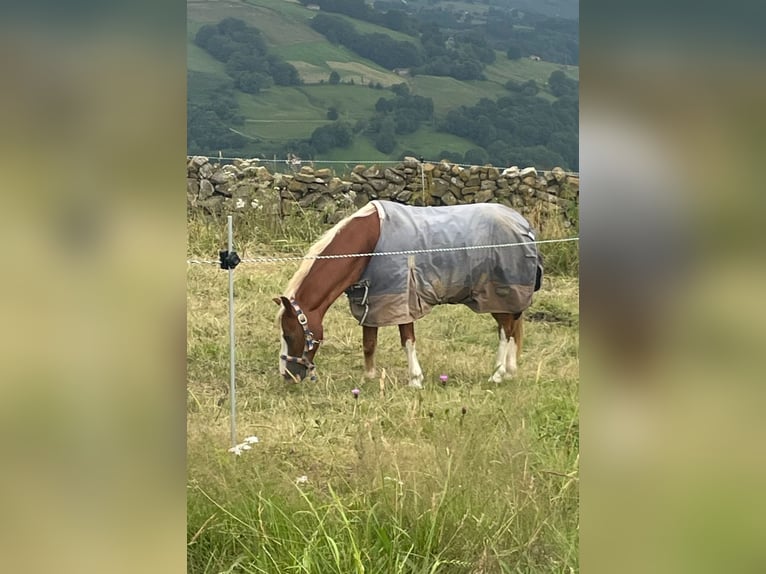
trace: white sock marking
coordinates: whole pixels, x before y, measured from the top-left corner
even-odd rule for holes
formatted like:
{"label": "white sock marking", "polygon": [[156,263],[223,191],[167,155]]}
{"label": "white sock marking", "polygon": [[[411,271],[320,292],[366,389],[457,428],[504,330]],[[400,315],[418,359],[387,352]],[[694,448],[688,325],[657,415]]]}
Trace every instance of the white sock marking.
{"label": "white sock marking", "polygon": [[410,378],[410,386],[416,388],[422,388],[423,374],[417,358],[415,347],[415,343],[408,339],[405,343],[405,347],[407,354]]}
{"label": "white sock marking", "polygon": [[502,328],[500,330],[500,337],[495,367],[496,367],[495,371],[488,381],[492,382],[499,383],[506,377],[506,365],[509,348],[509,343]]}
{"label": "white sock marking", "polygon": [[515,374],[517,370],[517,346],[514,337],[510,337],[506,353],[506,360],[505,364],[506,370],[506,378],[512,378]]}

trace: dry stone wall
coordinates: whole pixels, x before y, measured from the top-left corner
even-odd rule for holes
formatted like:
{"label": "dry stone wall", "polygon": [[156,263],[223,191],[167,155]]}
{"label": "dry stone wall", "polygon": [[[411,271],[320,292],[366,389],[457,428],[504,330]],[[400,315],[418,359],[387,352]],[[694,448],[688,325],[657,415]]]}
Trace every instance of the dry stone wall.
{"label": "dry stone wall", "polygon": [[358,165],[346,176],[340,178],[329,168],[316,169],[306,164],[292,174],[272,173],[256,159],[239,159],[224,165],[201,155],[187,158],[187,205],[189,209],[200,209],[216,213],[252,209],[262,209],[264,205],[277,205],[279,214],[289,214],[300,208],[324,211],[327,215],[327,221],[333,223],[356,207],[360,207],[372,199],[385,199],[413,205],[452,205],[469,203],[494,202],[506,204],[525,214],[534,211],[537,217],[558,217],[567,226],[574,224],[579,200],[579,177],[566,173],[560,168],[539,173],[534,167],[520,168],[515,166],[504,169],[491,166],[463,167],[443,161],[436,163],[423,163],[412,157],[405,158],[402,163],[391,167]]}

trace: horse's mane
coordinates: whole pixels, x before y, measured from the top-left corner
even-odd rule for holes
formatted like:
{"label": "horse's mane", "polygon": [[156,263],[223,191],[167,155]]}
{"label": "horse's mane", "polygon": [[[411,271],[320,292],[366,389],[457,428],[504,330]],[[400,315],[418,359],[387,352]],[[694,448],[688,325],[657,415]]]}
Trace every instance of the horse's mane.
{"label": "horse's mane", "polygon": [[[326,232],[312,245],[306,256],[312,256],[321,254],[328,246],[341,230],[353,219],[369,215],[377,211],[373,203],[368,203],[357,211],[343,219]],[[316,259],[304,259],[298,269],[288,283],[284,293],[287,298],[294,297],[302,282],[308,274],[312,267]]]}

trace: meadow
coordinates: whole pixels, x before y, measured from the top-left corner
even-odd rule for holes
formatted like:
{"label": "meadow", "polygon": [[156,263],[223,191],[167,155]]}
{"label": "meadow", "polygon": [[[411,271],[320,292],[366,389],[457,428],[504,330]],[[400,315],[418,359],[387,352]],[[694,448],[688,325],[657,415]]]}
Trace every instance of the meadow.
{"label": "meadow", "polygon": [[[194,573],[400,573],[404,574],[578,572],[578,265],[576,244],[542,245],[548,272],[528,314],[518,377],[498,385],[488,383],[498,342],[493,319],[459,306],[441,306],[416,324],[418,353],[426,377],[423,391],[408,389],[406,359],[395,328],[380,329],[377,379],[362,379],[361,329],[353,319],[342,295],[325,317],[325,341],[316,357],[319,381],[287,385],[277,374],[279,335],[272,298],[280,294],[298,263],[242,264],[235,270],[238,439],[256,435],[259,441],[238,457],[229,451],[227,274],[212,264],[187,266],[187,355],[188,571]],[[320,214],[304,212],[282,221],[267,204],[263,210],[235,216],[235,244],[241,257],[303,253],[325,228]],[[224,220],[191,213],[188,224],[188,255],[210,259],[226,244]],[[538,222],[542,237],[571,235],[573,231]],[[350,390],[361,390],[356,400]]]}

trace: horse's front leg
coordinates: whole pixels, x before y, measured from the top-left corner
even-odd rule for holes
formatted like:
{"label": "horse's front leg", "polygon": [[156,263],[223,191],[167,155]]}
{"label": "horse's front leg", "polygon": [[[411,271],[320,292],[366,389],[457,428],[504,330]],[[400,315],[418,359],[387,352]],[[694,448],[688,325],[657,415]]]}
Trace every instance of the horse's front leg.
{"label": "horse's front leg", "polygon": [[414,323],[399,325],[401,343],[407,354],[409,371],[410,386],[418,389],[422,388],[423,374],[422,370],[418,361],[415,346],[415,340]]}
{"label": "horse's front leg", "polygon": [[378,327],[373,327],[363,326],[363,347],[365,363],[365,377],[372,378],[376,375],[375,364],[375,353],[377,342]]}
{"label": "horse's front leg", "polygon": [[514,315],[502,313],[492,313],[498,324],[498,329],[499,341],[494,373],[489,379],[490,382],[500,383],[502,380],[512,378],[515,374],[517,370],[517,358],[520,351],[523,331],[521,314]]}

